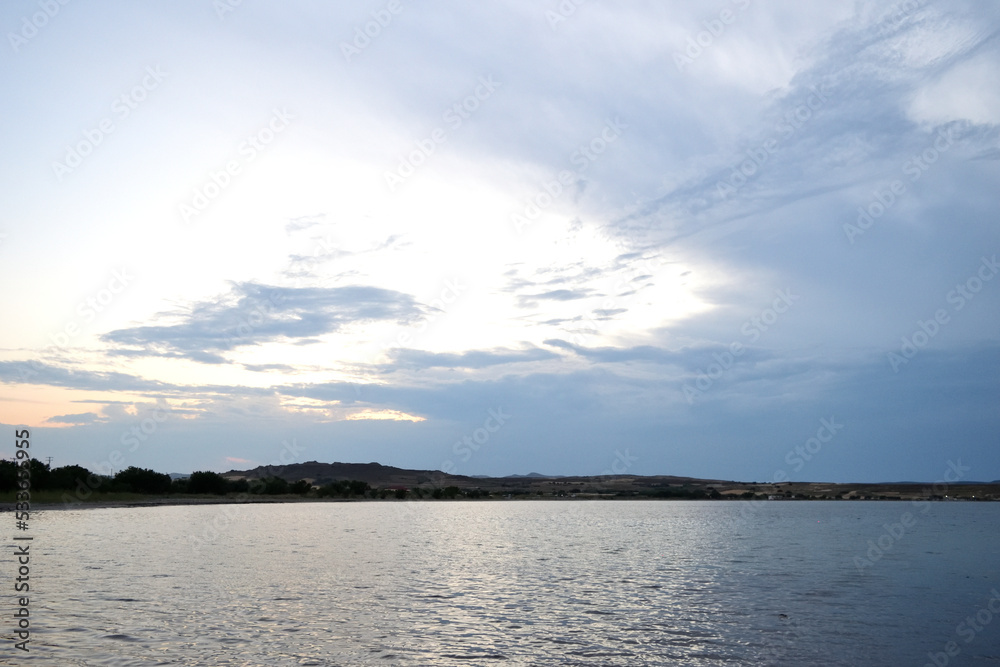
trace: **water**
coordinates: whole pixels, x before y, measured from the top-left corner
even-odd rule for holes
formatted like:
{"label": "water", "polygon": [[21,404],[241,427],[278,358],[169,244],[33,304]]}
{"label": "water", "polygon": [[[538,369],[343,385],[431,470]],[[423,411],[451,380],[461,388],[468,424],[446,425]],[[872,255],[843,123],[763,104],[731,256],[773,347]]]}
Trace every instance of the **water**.
{"label": "water", "polygon": [[[0,571],[5,581],[0,664],[89,665],[794,665],[925,665],[932,653],[949,665],[1000,665],[1000,615],[987,610],[991,592],[1000,588],[1000,503],[932,503],[925,514],[908,502],[561,502],[493,501],[489,502],[355,503],[163,507],[40,512],[32,518],[31,654],[12,650],[10,576],[15,568],[5,547]],[[880,538],[889,549],[868,567],[857,563]],[[904,512],[911,512],[916,523],[894,531]],[[949,640],[957,643],[958,656],[944,655]],[[959,624],[971,614],[978,630]]]}

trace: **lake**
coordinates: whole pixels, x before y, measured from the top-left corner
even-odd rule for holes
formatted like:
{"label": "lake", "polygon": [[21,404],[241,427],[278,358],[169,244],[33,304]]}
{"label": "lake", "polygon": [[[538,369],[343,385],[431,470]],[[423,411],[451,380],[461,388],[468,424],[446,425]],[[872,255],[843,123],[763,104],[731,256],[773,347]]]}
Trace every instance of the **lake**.
{"label": "lake", "polygon": [[44,511],[32,515],[31,652],[14,651],[10,576],[16,568],[5,547],[0,570],[5,580],[1,664],[86,665],[681,665],[1000,665],[1000,503],[937,502],[918,506],[908,502],[470,501],[462,502],[381,502],[190,506]]}

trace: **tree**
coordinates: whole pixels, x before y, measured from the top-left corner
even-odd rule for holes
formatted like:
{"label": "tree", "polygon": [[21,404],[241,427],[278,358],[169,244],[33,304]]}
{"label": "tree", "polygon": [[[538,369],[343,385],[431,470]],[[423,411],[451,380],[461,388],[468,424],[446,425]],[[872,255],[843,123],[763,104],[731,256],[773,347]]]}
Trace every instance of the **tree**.
{"label": "tree", "polygon": [[229,489],[228,481],[221,475],[217,473],[209,471],[196,471],[191,474],[188,480],[188,493],[197,494],[206,494],[225,495]]}
{"label": "tree", "polygon": [[289,491],[291,493],[302,495],[307,495],[312,489],[312,485],[307,481],[303,479],[297,481],[290,486]]}
{"label": "tree", "polygon": [[17,465],[12,461],[2,460],[0,463],[0,492],[8,492],[17,489]]}
{"label": "tree", "polygon": [[170,492],[172,480],[168,474],[158,473],[150,469],[143,469],[131,466],[115,475],[114,480],[114,485],[125,491],[142,494],[166,494]]}
{"label": "tree", "polygon": [[50,472],[49,465],[32,458],[29,463],[31,478],[31,486],[32,490],[41,490],[49,488],[49,482]]}
{"label": "tree", "polygon": [[[26,459],[19,459],[12,461],[0,460],[0,491],[12,491],[20,488],[19,483],[22,478],[18,475],[19,471],[24,468],[23,463]],[[32,458],[27,460],[27,466],[30,476],[30,489],[34,491],[49,488],[49,480],[50,474],[49,465]]]}
{"label": "tree", "polygon": [[89,470],[78,465],[70,465],[52,469],[49,476],[49,487],[53,489],[64,490],[71,490],[76,489],[79,484],[87,484],[88,477],[92,474]]}
{"label": "tree", "polygon": [[317,497],[335,497],[343,494],[340,486],[338,482],[330,482],[320,487],[317,491]]}
{"label": "tree", "polygon": [[266,480],[263,493],[269,495],[279,495],[289,493],[289,484],[285,479],[278,477],[271,477]]}
{"label": "tree", "polygon": [[245,479],[239,479],[237,480],[227,480],[227,486],[228,490],[235,493],[247,493],[249,490],[249,482]]}

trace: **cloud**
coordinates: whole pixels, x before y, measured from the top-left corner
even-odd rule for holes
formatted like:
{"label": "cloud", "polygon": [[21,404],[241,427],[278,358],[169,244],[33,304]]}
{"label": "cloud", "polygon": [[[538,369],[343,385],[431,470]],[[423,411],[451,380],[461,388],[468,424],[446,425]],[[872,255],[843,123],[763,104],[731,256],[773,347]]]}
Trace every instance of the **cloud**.
{"label": "cloud", "polygon": [[160,319],[177,320],[174,324],[142,326],[115,330],[103,335],[101,340],[114,346],[117,355],[178,357],[209,364],[225,363],[224,353],[245,346],[253,346],[276,341],[293,343],[312,342],[319,336],[340,331],[352,325],[381,321],[409,324],[422,319],[427,311],[410,296],[393,290],[366,286],[324,287],[284,287],[245,282],[233,284],[230,291],[216,300],[197,303],[185,310],[161,314]]}
{"label": "cloud", "polygon": [[[690,371],[706,367],[713,363],[717,363],[717,356],[730,354],[730,345],[708,344],[672,350],[647,345],[628,347],[594,347],[588,348],[558,339],[547,339],[544,344],[567,350],[595,363],[608,364],[621,364],[634,362],[675,366],[679,369]],[[773,358],[773,353],[761,349],[745,348],[740,353],[740,364],[744,366],[751,365]]]}
{"label": "cloud", "polygon": [[154,392],[170,389],[171,385],[159,381],[146,379],[135,375],[113,371],[96,371],[67,367],[60,367],[35,360],[20,362],[0,361],[0,382],[34,384],[100,391],[131,391]]}
{"label": "cloud", "polygon": [[[533,2],[451,4],[404,12],[362,53],[346,59],[338,44],[371,17],[344,3],[292,3],[288,5],[244,4],[219,40],[192,40],[181,48],[150,28],[167,21],[199,31],[204,19],[175,2],[127,15],[95,7],[99,21],[145,37],[136,58],[169,59],[180,72],[213,62],[184,104],[154,95],[126,122],[151,125],[115,135],[116,151],[103,145],[57,189],[44,168],[17,169],[47,154],[59,158],[80,128],[79,109],[101,109],[125,83],[112,78],[78,90],[46,77],[43,59],[25,60],[15,77],[60,100],[47,124],[18,116],[5,185],[23,205],[2,247],[11,252],[0,271],[10,284],[33,271],[48,278],[6,293],[12,314],[43,304],[51,317],[26,318],[4,331],[6,353],[38,362],[0,362],[0,379],[83,391],[36,393],[89,403],[44,411],[44,415],[92,409],[100,418],[62,414],[45,425],[68,457],[89,457],[135,423],[143,402],[162,396],[177,406],[143,456],[216,467],[225,455],[272,461],[283,438],[297,437],[320,460],[377,460],[423,468],[440,466],[456,440],[482,426],[487,410],[502,408],[514,416],[462,472],[601,472],[624,442],[638,458],[636,472],[766,477],[831,414],[848,425],[801,473],[812,478],[937,478],[944,460],[972,454],[984,469],[998,466],[997,343],[1000,279],[989,282],[958,310],[946,295],[975,276],[983,256],[998,252],[998,13],[978,0],[751,3],[683,69],[674,60],[719,13],[694,0],[671,3],[583,4],[556,26]],[[197,184],[161,175],[213,173],[276,100],[302,118],[223,188],[187,231],[134,223],[169,210]],[[87,30],[68,30],[50,54],[82,72],[114,72],[101,51],[86,48]],[[93,297],[101,306],[65,353],[26,348],[66,326],[74,303]],[[895,374],[884,357],[943,308],[952,321]],[[136,266],[136,289],[100,302],[105,269],[126,259]],[[453,125],[442,115],[471,95],[482,76],[501,85]],[[382,353],[396,329],[423,320],[419,347]],[[384,176],[403,162],[422,163],[390,197]],[[844,233],[874,201],[878,214],[859,237]],[[184,298],[224,279],[236,279],[216,298]],[[76,238],[72,252],[44,252],[47,238]],[[441,283],[455,278],[468,287],[446,301]],[[149,318],[148,302],[187,304]],[[879,200],[898,179],[906,188],[889,206]],[[251,33],[258,52],[281,57],[247,59],[244,47]],[[613,142],[600,135],[612,119],[623,129]],[[778,289],[795,293],[794,303],[773,307]],[[523,211],[533,222],[518,233],[510,217]],[[931,150],[942,132],[954,137],[946,151]],[[72,225],[82,217],[92,221],[83,236]],[[304,44],[289,61],[285,43]],[[378,419],[418,414],[424,421]],[[685,384],[702,392],[689,402]],[[428,139],[444,127],[446,142]]]}
{"label": "cloud", "polygon": [[558,354],[539,348],[533,348],[522,350],[513,350],[502,348],[491,350],[478,350],[459,353],[437,353],[408,349],[395,351],[392,356],[392,362],[382,367],[383,372],[391,372],[397,369],[446,368],[480,369],[492,366],[543,361],[558,358]]}
{"label": "cloud", "polygon": [[358,412],[348,414],[344,419],[348,421],[362,421],[366,420],[377,421],[405,421],[416,422],[427,421],[422,417],[408,414],[393,410],[377,410],[365,409]]}
{"label": "cloud", "polygon": [[520,294],[517,299],[519,307],[525,308],[538,306],[540,301],[569,301],[583,299],[593,296],[594,292],[589,289],[561,289],[535,294]]}
{"label": "cloud", "polygon": [[88,412],[86,413],[72,414],[55,416],[48,418],[45,422],[52,423],[77,425],[93,423],[100,419],[96,413]]}
{"label": "cloud", "polygon": [[[623,235],[668,241],[704,232],[708,226],[726,225],[868,182],[903,163],[909,155],[923,151],[941,126],[956,124],[963,142],[976,143],[960,123],[972,108],[980,119],[989,115],[981,109],[996,107],[993,94],[971,93],[975,87],[987,89],[984,61],[996,62],[996,50],[985,60],[981,53],[996,33],[977,26],[983,19],[977,9],[965,3],[933,3],[896,16],[878,15],[846,21],[814,49],[813,61],[795,74],[787,87],[773,92],[758,121],[747,125],[731,150],[703,154],[696,175],[677,184],[661,196],[617,218],[612,227]],[[958,90],[957,80],[973,100],[935,94],[938,89]],[[933,112],[926,110],[934,99]]]}
{"label": "cloud", "polygon": [[296,370],[294,367],[286,364],[273,364],[243,364],[243,367],[247,370],[254,372],[266,372],[291,373]]}
{"label": "cloud", "polygon": [[618,315],[626,313],[628,309],[624,308],[611,308],[609,309],[594,309],[593,314],[597,316],[593,319],[600,321],[609,321],[614,319],[616,315]]}
{"label": "cloud", "polygon": [[313,216],[303,216],[291,219],[285,224],[285,229],[288,234],[292,234],[309,229],[322,224],[325,215],[322,214]]}

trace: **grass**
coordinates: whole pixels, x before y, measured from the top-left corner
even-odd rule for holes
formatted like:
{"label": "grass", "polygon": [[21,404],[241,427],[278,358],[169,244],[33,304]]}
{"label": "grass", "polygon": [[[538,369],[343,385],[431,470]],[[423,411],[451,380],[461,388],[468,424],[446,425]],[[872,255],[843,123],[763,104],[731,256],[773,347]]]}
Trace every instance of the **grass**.
{"label": "grass", "polygon": [[[31,492],[31,504],[62,504],[67,502],[74,503],[80,502],[85,503],[160,501],[166,499],[224,499],[225,496],[193,494],[176,494],[157,496],[125,492],[93,492],[88,496],[78,498],[73,491],[44,490]],[[0,503],[16,503],[16,493],[12,492],[0,493]]]}

